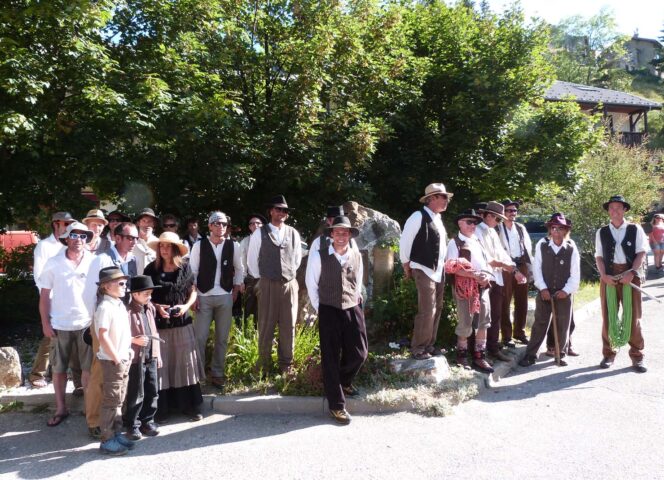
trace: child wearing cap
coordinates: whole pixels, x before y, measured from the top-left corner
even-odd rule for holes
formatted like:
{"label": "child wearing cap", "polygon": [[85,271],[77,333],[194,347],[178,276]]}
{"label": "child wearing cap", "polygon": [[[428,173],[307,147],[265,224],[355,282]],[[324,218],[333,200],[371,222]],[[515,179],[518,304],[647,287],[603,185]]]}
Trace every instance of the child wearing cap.
{"label": "child wearing cap", "polygon": [[122,300],[125,295],[128,276],[125,275],[119,267],[111,266],[102,269],[99,274],[99,292],[103,297],[95,312],[94,319],[95,331],[99,340],[99,351],[97,355],[101,365],[103,376],[103,394],[100,415],[101,441],[100,452],[111,455],[124,455],[135,443],[122,435],[122,420],[121,409],[125,396],[130,364],[133,353],[131,346],[131,332],[126,308]]}

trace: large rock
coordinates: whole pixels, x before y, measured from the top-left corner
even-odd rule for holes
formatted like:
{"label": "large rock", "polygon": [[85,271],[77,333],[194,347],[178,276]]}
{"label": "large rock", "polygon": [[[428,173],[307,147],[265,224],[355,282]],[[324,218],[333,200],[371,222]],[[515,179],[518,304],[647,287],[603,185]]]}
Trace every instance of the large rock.
{"label": "large rock", "polygon": [[7,389],[17,387],[21,385],[21,368],[20,359],[17,351],[11,347],[0,347],[0,389]]}
{"label": "large rock", "polygon": [[440,357],[432,357],[426,360],[404,359],[397,359],[389,361],[389,368],[394,373],[402,373],[410,375],[420,381],[426,383],[433,383],[438,384],[450,377],[450,369],[446,358],[442,356]]}

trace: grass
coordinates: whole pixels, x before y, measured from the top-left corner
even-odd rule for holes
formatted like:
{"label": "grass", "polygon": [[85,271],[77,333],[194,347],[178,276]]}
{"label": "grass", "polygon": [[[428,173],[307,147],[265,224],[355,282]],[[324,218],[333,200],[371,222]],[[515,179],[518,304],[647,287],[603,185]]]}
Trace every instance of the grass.
{"label": "grass", "polygon": [[6,413],[12,411],[18,411],[22,410],[23,406],[23,402],[17,401],[11,401],[13,402],[5,403],[0,403],[0,414],[2,413]]}
{"label": "grass", "polygon": [[574,295],[574,308],[578,309],[599,298],[599,282],[593,281],[595,282],[582,281],[579,289]]}

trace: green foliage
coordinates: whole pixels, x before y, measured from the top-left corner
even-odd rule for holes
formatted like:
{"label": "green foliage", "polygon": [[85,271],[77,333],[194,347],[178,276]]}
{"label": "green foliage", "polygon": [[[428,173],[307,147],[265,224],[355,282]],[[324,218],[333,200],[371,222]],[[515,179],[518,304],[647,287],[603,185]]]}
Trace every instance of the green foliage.
{"label": "green foliage", "polygon": [[608,223],[608,216],[602,205],[612,196],[618,194],[624,195],[632,207],[626,216],[632,221],[639,223],[643,215],[651,210],[660,197],[660,189],[664,187],[659,166],[661,160],[643,147],[626,147],[616,142],[607,140],[588,153],[579,164],[577,169],[578,185],[571,191],[562,191],[558,198],[551,198],[552,204],[557,210],[562,211],[573,221],[573,235],[582,252],[590,253],[594,252],[595,232],[599,227]]}
{"label": "green foliage", "polygon": [[21,411],[23,408],[23,402],[17,401],[15,401],[17,400],[6,403],[0,403],[0,414],[15,411]]}
{"label": "green foliage", "polygon": [[15,248],[8,252],[0,246],[0,268],[6,274],[2,281],[12,281],[32,278],[31,272],[33,261],[35,244],[22,245]]}
{"label": "green foliage", "polygon": [[[228,345],[225,368],[226,377],[232,381],[243,381],[247,380],[252,381],[259,377],[256,374],[256,367],[258,360],[258,334],[252,315],[240,326],[232,324]],[[206,357],[211,359],[211,354]]]}

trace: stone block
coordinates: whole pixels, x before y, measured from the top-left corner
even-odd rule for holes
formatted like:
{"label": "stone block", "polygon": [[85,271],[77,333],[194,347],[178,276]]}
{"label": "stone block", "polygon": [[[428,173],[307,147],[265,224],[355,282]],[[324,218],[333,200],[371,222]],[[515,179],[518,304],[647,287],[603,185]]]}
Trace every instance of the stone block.
{"label": "stone block", "polygon": [[389,364],[390,370],[394,373],[398,373],[410,375],[414,378],[426,383],[440,383],[450,377],[450,369],[446,357],[432,357],[426,360],[404,359],[399,359],[391,360]]}
{"label": "stone block", "polygon": [[8,389],[18,387],[21,385],[21,366],[18,352],[12,347],[0,347],[0,389]]}

